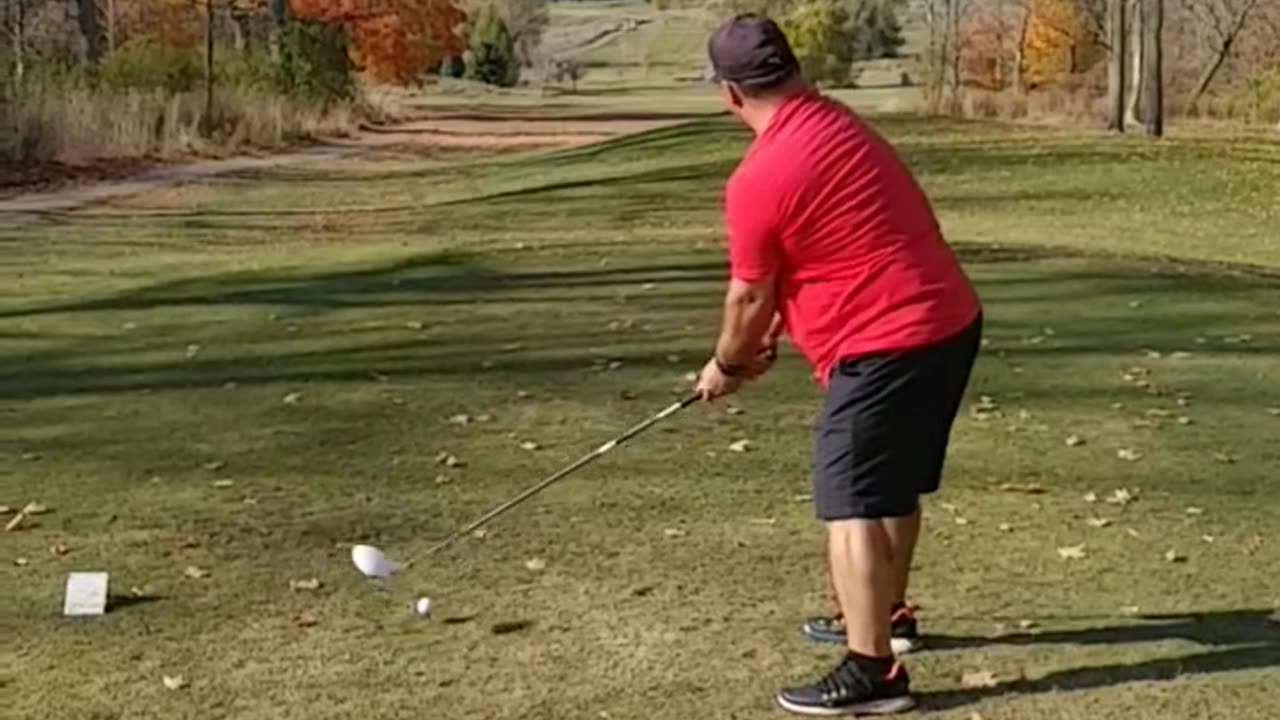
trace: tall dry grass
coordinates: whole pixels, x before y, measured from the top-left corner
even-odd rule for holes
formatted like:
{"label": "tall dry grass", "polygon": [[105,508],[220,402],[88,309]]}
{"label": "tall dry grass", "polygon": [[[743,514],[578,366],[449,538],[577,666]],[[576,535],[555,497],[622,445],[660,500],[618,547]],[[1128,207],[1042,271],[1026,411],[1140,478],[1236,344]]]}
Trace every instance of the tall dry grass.
{"label": "tall dry grass", "polygon": [[359,126],[359,114],[356,103],[314,101],[245,89],[227,88],[219,91],[208,117],[202,91],[174,93],[159,89],[131,89],[52,86],[28,88],[19,101],[0,104],[0,160],[24,166],[52,162],[79,164],[101,159],[136,158],[171,158],[187,155],[223,155],[252,148],[273,149],[309,139],[348,135]]}

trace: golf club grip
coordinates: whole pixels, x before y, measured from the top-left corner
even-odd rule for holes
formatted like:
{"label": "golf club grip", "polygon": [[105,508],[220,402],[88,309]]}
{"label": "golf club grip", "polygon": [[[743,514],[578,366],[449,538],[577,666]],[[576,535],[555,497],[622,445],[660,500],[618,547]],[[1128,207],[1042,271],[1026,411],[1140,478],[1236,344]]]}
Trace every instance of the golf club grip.
{"label": "golf club grip", "polygon": [[568,475],[595,460],[660,421],[700,400],[701,396],[695,394],[666,408],[655,415],[638,424],[616,438],[602,445],[563,469],[548,477],[459,530],[428,550],[426,554],[431,555],[448,546]]}

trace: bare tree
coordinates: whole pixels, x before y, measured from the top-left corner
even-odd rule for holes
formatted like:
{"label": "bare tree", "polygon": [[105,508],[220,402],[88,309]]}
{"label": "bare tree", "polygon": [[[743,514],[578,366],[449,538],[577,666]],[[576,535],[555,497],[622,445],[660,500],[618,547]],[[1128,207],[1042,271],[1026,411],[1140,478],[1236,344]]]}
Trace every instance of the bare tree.
{"label": "bare tree", "polygon": [[1142,69],[1145,110],[1144,124],[1147,134],[1156,137],[1162,136],[1164,131],[1162,34],[1164,25],[1164,0],[1146,0],[1146,11],[1143,21],[1143,54]]}
{"label": "bare tree", "polygon": [[1109,129],[1116,132],[1125,132],[1125,74],[1126,52],[1126,29],[1125,12],[1127,0],[1109,0],[1108,9],[1107,28],[1109,41],[1108,56],[1107,101]]}
{"label": "bare tree", "polygon": [[1194,105],[1207,91],[1232,50],[1260,0],[1183,0],[1183,4],[1192,18],[1212,36],[1212,56],[1199,77],[1190,96],[1190,104]]}
{"label": "bare tree", "polygon": [[1144,21],[1146,14],[1147,0],[1130,0],[1128,7],[1130,18],[1130,38],[1131,62],[1129,67],[1130,89],[1125,112],[1125,123],[1131,125],[1141,125],[1138,112],[1141,104],[1144,73],[1145,44]]}
{"label": "bare tree", "polygon": [[96,65],[102,57],[98,7],[95,0],[76,0],[77,20],[80,32],[83,61]]}

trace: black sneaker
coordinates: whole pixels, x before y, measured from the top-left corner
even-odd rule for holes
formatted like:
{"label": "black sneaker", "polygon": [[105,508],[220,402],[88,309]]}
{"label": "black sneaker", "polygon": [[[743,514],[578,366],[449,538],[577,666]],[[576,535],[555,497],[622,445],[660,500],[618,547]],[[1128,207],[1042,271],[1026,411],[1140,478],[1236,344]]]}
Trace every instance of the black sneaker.
{"label": "black sneaker", "polygon": [[[912,606],[901,604],[895,607],[891,620],[891,646],[895,655],[907,654],[921,648],[922,644],[918,631],[917,621]],[[843,618],[837,615],[808,618],[802,627],[803,633],[812,640],[843,645],[846,641]]]}
{"label": "black sneaker", "polygon": [[848,653],[835,668],[814,684],[784,689],[775,698],[779,708],[795,714],[811,716],[887,715],[908,711],[916,705],[910,694],[910,681],[904,665],[890,659],[879,661],[860,660]]}

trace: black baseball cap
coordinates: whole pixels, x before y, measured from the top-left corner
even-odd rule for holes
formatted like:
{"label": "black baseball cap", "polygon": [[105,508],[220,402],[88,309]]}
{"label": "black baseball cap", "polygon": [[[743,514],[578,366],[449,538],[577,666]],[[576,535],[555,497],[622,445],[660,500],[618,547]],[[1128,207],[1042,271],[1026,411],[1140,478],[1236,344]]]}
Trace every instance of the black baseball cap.
{"label": "black baseball cap", "polygon": [[748,87],[770,87],[800,72],[799,64],[783,31],[773,20],[753,14],[737,15],[718,28],[708,41],[709,67],[706,78],[714,82],[725,81]]}

